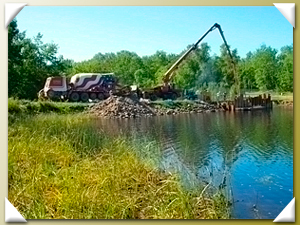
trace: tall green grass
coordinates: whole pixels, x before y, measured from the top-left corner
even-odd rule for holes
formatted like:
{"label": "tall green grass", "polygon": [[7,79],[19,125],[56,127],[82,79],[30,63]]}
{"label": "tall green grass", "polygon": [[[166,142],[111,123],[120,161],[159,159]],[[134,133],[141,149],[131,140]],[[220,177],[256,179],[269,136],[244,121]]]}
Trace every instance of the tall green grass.
{"label": "tall green grass", "polygon": [[184,190],[177,175],[166,174],[156,169],[155,165],[160,156],[159,144],[154,142],[128,140],[123,137],[113,138],[106,135],[104,131],[95,129],[91,124],[88,117],[80,114],[68,115],[46,114],[32,116],[28,115],[10,122],[8,130],[8,199],[26,219],[154,219],[158,218],[169,219],[192,219],[197,218],[208,219],[229,218],[226,200],[221,193],[211,196],[201,193],[204,187],[200,187],[196,190]]}
{"label": "tall green grass", "polygon": [[28,114],[43,113],[47,112],[48,113],[52,112],[57,113],[66,113],[79,112],[83,111],[88,108],[89,104],[87,103],[77,103],[63,102],[41,101],[36,101],[22,100],[13,98],[9,98],[8,101],[8,112],[11,114],[27,113]]}

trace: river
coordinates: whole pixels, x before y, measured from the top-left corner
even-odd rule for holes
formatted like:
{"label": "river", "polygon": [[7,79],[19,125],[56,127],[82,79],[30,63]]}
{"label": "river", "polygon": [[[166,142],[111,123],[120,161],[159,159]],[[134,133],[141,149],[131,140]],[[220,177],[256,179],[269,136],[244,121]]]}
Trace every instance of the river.
{"label": "river", "polygon": [[239,219],[274,219],[293,198],[293,108],[276,107],[270,111],[236,112],[216,112],[196,114],[185,114],[170,116],[161,116],[148,118],[130,119],[98,119],[92,123],[98,128],[112,134],[124,133],[130,135],[145,137],[160,143],[163,153],[160,163],[161,169],[180,172],[184,185],[188,187],[197,185],[201,182],[217,188],[226,188],[227,197],[233,202],[232,209],[232,217]]}

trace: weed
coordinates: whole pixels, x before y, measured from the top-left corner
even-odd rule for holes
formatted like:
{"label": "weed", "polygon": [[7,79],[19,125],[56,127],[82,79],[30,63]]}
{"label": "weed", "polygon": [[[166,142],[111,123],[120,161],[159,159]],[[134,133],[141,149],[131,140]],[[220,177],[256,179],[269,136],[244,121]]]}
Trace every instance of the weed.
{"label": "weed", "polygon": [[87,103],[75,103],[63,102],[41,101],[34,101],[22,100],[13,98],[9,98],[8,101],[8,110],[9,114],[17,114],[24,113],[31,114],[44,113],[48,113],[53,112],[63,114],[69,113],[80,112],[84,111],[90,105]]}
{"label": "weed", "polygon": [[[155,165],[160,158],[159,143],[149,142],[145,139],[125,138],[121,136],[114,139],[108,136],[102,131],[97,130],[91,126],[90,118],[81,114],[64,115],[52,114],[41,114],[20,117],[10,124],[8,130],[8,199],[26,219],[177,219],[193,219],[197,218],[208,219],[227,218],[224,208],[226,204],[219,204],[224,200],[219,198],[199,197],[202,189],[186,191],[181,185],[179,178],[176,174],[170,175],[158,170]],[[45,107],[53,107],[51,104]]]}

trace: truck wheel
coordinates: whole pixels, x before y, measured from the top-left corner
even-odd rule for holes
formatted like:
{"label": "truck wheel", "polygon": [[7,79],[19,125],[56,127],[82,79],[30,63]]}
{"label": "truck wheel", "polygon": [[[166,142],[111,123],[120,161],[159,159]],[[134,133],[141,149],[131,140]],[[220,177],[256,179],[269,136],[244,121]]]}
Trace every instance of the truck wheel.
{"label": "truck wheel", "polygon": [[165,100],[169,99],[169,96],[167,94],[163,94],[165,95],[162,95],[162,99]]}
{"label": "truck wheel", "polygon": [[99,93],[98,96],[99,101],[100,100],[104,100],[105,97],[103,93]]}
{"label": "truck wheel", "polygon": [[48,92],[47,90],[47,94],[48,98],[53,99],[55,96],[55,92],[53,90],[49,90]]}
{"label": "truck wheel", "polygon": [[87,102],[89,100],[89,96],[88,93],[81,93],[80,97],[83,102]]}
{"label": "truck wheel", "polygon": [[78,93],[77,92],[73,92],[70,96],[70,100],[73,102],[78,102],[79,101],[79,97],[80,97]]}
{"label": "truck wheel", "polygon": [[176,100],[177,99],[177,95],[175,93],[171,93],[170,96],[171,101],[172,100]]}
{"label": "truck wheel", "polygon": [[157,100],[157,96],[153,94],[151,95],[150,96],[150,100],[153,101]]}
{"label": "truck wheel", "polygon": [[89,97],[91,100],[95,100],[97,98],[97,94],[95,93],[91,93]]}

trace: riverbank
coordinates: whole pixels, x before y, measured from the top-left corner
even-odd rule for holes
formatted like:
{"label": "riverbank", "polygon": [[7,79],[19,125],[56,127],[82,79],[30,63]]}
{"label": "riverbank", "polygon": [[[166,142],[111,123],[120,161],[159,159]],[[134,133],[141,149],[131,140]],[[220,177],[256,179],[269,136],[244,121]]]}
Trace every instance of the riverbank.
{"label": "riverbank", "polygon": [[127,97],[112,96],[107,99],[98,103],[92,104],[87,112],[93,116],[111,118],[131,118],[144,117],[166,115],[173,115],[181,113],[191,113],[214,112],[217,110],[221,110],[217,105],[209,104],[202,101],[178,100],[154,101],[139,99],[133,96]]}
{"label": "riverbank", "polygon": [[[34,114],[52,112],[62,114],[74,113],[88,111],[97,116],[109,117],[126,118],[147,116],[160,115],[171,115],[183,113],[197,113],[210,112],[223,111],[222,107],[215,104],[211,104],[198,100],[193,101],[185,99],[183,100],[147,101],[149,100],[138,102],[134,99],[128,98],[116,97],[110,98],[98,103],[81,103],[63,102],[41,101],[36,101],[22,100],[11,98],[8,99],[8,111],[10,114],[21,113],[25,113]],[[293,107],[293,93],[285,93],[269,92],[266,94],[271,94],[271,99],[274,105],[280,106]],[[248,92],[244,95],[252,97],[264,94],[264,92]],[[139,107],[133,107],[137,102]]]}
{"label": "riverbank", "polygon": [[[110,137],[103,131],[97,131],[85,122],[90,119],[88,115],[80,113],[61,115],[57,113],[32,115],[24,113],[13,115],[9,113],[8,136],[8,199],[26,219],[225,219],[230,217],[229,204],[221,192],[210,194],[200,187],[195,190],[185,190],[180,183],[179,177],[175,174],[167,174],[157,169],[156,165],[161,154],[159,144],[145,139],[138,140],[121,137],[115,138]],[[12,112],[12,106],[9,106],[9,111]]]}
{"label": "riverbank", "polygon": [[293,93],[291,92],[281,93],[277,92],[273,92],[269,91],[270,92],[246,92],[246,96],[248,96],[252,97],[265,94],[269,94],[271,95],[271,99],[273,103],[274,104],[278,106],[284,106],[293,107]]}
{"label": "riverbank", "polygon": [[79,103],[63,102],[41,101],[36,101],[22,100],[10,98],[8,100],[8,110],[9,114],[18,114],[22,113],[29,114],[50,113],[51,112],[61,114],[65,114],[81,112],[86,112],[89,114],[96,116],[114,118],[127,118],[151,116],[167,115],[171,115],[183,113],[193,113],[214,112],[222,109],[216,105],[206,103],[202,101],[181,100],[151,101],[140,101],[133,98],[113,96],[105,100],[97,103]]}
{"label": "riverbank", "polygon": [[8,101],[8,112],[9,114],[24,113],[29,114],[46,113],[51,112],[63,114],[77,112],[81,112],[85,110],[89,107],[90,103],[77,103],[63,102],[41,101],[20,100],[20,99],[9,98]]}

